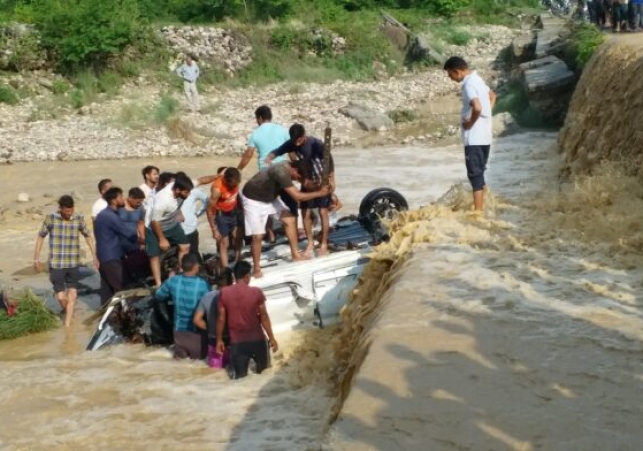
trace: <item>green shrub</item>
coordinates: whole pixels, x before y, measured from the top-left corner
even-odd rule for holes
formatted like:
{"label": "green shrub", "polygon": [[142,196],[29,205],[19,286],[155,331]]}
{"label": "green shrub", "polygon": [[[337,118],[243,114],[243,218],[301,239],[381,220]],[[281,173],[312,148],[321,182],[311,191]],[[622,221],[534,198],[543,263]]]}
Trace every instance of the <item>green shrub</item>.
{"label": "green shrub", "polygon": [[52,92],[57,95],[61,95],[66,93],[69,89],[69,85],[66,81],[62,80],[54,80],[52,83]]}
{"label": "green shrub", "polygon": [[[28,334],[41,332],[55,328],[60,325],[59,319],[50,311],[45,306],[44,300],[33,294],[30,290],[26,290],[18,297],[14,300],[9,300],[15,307],[15,312],[13,316],[8,316],[6,309],[0,309],[0,340],[12,339]],[[4,297],[4,292],[0,296]]]}
{"label": "green shrub", "polygon": [[69,100],[70,104],[73,108],[78,109],[85,105],[86,101],[87,101],[87,97],[85,93],[82,89],[75,88],[70,92],[69,96]]}
{"label": "green shrub", "polygon": [[605,36],[594,24],[582,22],[572,25],[571,34],[567,41],[565,56],[566,62],[573,68],[582,70],[598,47],[606,40]]}
{"label": "green shrub", "polygon": [[178,101],[169,95],[167,94],[163,94],[156,108],[154,109],[153,114],[154,121],[159,124],[167,123],[170,118],[174,116],[178,107]]}
{"label": "green shrub", "polygon": [[109,71],[107,72],[101,73],[97,80],[97,84],[96,85],[98,92],[107,94],[110,98],[118,93],[123,82],[122,77],[116,72]]}
{"label": "green shrub", "polygon": [[387,113],[387,114],[395,123],[399,123],[412,122],[416,119],[416,115],[414,111],[406,109],[397,109],[399,110],[394,110]]}
{"label": "green shrub", "polygon": [[0,103],[5,103],[10,105],[14,105],[19,102],[19,98],[15,90],[9,86],[4,84],[0,84]]}

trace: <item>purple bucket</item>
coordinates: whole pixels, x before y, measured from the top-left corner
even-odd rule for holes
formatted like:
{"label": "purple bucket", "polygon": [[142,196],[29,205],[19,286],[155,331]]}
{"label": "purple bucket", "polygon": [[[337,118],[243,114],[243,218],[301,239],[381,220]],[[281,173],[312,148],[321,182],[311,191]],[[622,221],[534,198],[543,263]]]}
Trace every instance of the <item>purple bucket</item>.
{"label": "purple bucket", "polygon": [[222,355],[216,352],[216,347],[209,345],[208,348],[208,352],[207,363],[209,367],[214,368],[220,369],[225,368],[229,360],[229,352],[227,347]]}

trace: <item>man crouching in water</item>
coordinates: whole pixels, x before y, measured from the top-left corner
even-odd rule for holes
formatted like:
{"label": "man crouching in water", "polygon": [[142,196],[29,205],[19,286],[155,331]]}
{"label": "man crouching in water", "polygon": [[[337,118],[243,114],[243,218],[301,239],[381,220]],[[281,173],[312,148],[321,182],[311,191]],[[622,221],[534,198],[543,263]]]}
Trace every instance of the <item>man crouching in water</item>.
{"label": "man crouching in water", "polygon": [[181,263],[184,273],[168,278],[155,293],[155,298],[160,301],[172,299],[174,306],[174,357],[179,358],[204,359],[207,348],[207,336],[196,331],[192,321],[194,312],[201,298],[210,291],[207,282],[197,275],[200,268],[197,254],[188,254],[182,257]]}
{"label": "man crouching in water", "polygon": [[[227,321],[230,337],[230,363],[229,374],[231,379],[238,379],[247,376],[250,358],[256,362],[256,373],[260,373],[270,365],[268,345],[275,353],[278,349],[278,344],[273,334],[270,320],[265,303],[266,299],[264,294],[260,288],[249,286],[252,266],[247,261],[240,261],[234,266],[235,285],[222,288],[219,296],[216,341],[217,352],[223,354],[225,347],[223,340],[224,329]],[[269,337],[267,342],[265,334]]]}

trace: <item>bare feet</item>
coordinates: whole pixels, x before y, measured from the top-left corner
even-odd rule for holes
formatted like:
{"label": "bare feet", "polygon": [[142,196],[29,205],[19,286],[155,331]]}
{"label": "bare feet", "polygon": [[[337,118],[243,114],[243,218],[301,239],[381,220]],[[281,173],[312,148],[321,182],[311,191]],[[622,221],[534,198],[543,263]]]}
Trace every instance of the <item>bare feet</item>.
{"label": "bare feet", "polygon": [[254,278],[259,278],[263,277],[263,275],[261,271],[257,271],[259,272],[254,272],[253,275]]}
{"label": "bare feet", "polygon": [[325,256],[329,253],[328,252],[327,246],[320,246],[320,247],[317,252],[317,255],[320,256]]}
{"label": "bare feet", "polygon": [[300,252],[300,253],[296,255],[292,255],[292,260],[295,261],[302,261],[311,260],[312,258],[312,256],[307,252],[309,251],[303,251],[305,252]]}

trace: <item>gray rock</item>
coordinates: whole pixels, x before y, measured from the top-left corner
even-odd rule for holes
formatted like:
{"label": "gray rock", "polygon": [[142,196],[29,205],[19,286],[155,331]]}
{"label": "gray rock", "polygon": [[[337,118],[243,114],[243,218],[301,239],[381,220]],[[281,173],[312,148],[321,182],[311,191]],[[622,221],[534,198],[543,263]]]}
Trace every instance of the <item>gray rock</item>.
{"label": "gray rock", "polygon": [[19,193],[16,200],[20,203],[26,203],[31,201],[31,199],[28,193],[22,192],[20,193]]}
{"label": "gray rock", "polygon": [[37,81],[39,85],[51,91],[53,91],[53,82],[46,78],[42,77],[37,80]]}
{"label": "gray rock", "polygon": [[376,111],[364,103],[351,101],[347,106],[339,109],[340,113],[348,117],[355,119],[363,130],[372,131],[383,131],[394,127],[394,123],[392,119],[383,113]]}
{"label": "gray rock", "polygon": [[535,56],[536,41],[533,35],[530,33],[528,34],[522,35],[515,38],[512,42],[512,47],[511,47],[514,60],[517,62],[527,61],[534,58]]}
{"label": "gray rock", "polygon": [[443,65],[446,60],[446,58],[434,49],[430,44],[428,36],[415,36],[410,42],[407,52],[407,60],[414,62],[433,61],[441,65]]}
{"label": "gray rock", "polygon": [[575,80],[574,74],[560,58],[550,56],[545,58],[521,65],[521,69],[527,68],[523,73],[523,83],[527,92],[530,93],[540,91],[564,90],[572,86]]}
{"label": "gray rock", "polygon": [[60,161],[65,161],[69,160],[69,153],[64,151],[63,152],[59,152],[56,156],[56,159]]}
{"label": "gray rock", "polygon": [[493,137],[502,137],[517,133],[521,130],[519,126],[510,113],[505,112],[493,116]]}

